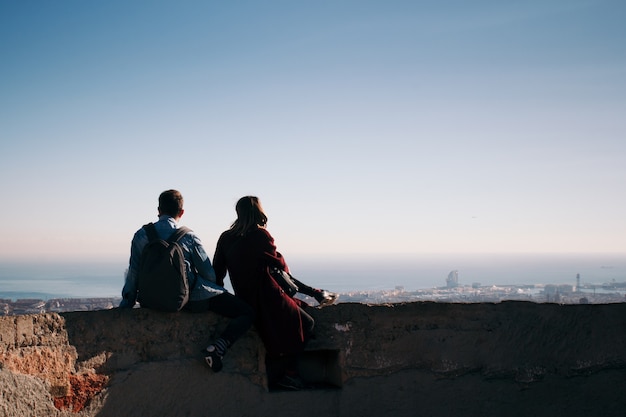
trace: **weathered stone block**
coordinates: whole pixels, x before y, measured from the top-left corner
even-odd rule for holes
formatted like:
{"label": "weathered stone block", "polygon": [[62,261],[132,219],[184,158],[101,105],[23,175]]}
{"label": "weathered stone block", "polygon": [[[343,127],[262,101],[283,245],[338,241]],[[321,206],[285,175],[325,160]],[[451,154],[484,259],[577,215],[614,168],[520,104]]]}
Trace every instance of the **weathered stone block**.
{"label": "weathered stone block", "polygon": [[0,317],[0,353],[11,347],[15,346],[16,342],[16,325],[15,321],[16,317]]}

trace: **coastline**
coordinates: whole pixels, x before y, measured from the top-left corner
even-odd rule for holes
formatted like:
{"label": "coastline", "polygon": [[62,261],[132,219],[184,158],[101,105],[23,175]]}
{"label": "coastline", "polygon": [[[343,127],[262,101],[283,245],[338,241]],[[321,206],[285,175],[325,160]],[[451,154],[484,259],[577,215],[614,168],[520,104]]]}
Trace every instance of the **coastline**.
{"label": "coastline", "polygon": [[[614,282],[609,284],[589,284],[579,287],[566,284],[518,285],[499,286],[456,285],[409,291],[400,286],[386,290],[341,292],[337,303],[385,304],[419,302],[462,303],[497,303],[507,301],[525,301],[535,303],[578,304],[606,304],[626,302],[626,282]],[[8,299],[2,297],[0,292],[0,315],[13,315],[36,314],[51,312],[88,311],[111,309],[118,307],[122,297],[56,297],[47,299],[33,298]],[[318,304],[309,297],[298,294],[298,297],[314,307]]]}
{"label": "coastline", "polygon": [[[358,291],[383,291],[400,286],[409,291],[428,289],[446,285],[446,279],[451,271],[458,271],[458,283],[463,285],[498,286],[518,285],[565,284],[577,285],[591,283],[626,282],[626,254],[556,254],[461,254],[345,255],[294,255],[288,257],[291,273],[300,280],[312,286],[339,293],[346,293]],[[91,262],[83,260],[67,261],[0,261],[0,298],[40,298],[46,300],[53,298],[117,297],[121,294],[127,263],[121,259]],[[232,291],[228,278],[225,287]],[[579,273],[580,283],[576,282]]]}

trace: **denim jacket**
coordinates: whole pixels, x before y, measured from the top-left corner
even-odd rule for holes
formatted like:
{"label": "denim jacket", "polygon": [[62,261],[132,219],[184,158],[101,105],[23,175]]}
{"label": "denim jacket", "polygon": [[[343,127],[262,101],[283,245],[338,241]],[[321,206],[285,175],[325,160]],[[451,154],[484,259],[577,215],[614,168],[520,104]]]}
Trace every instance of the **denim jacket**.
{"label": "denim jacket", "polygon": [[[195,301],[211,298],[227,291],[216,283],[216,276],[210,260],[203,247],[200,240],[193,232],[189,232],[179,240],[184,254],[190,288],[195,279],[196,285],[191,289],[190,300]],[[147,232],[141,227],[135,234],[132,240],[129,265],[122,293],[123,298],[120,304],[121,308],[131,308],[135,305],[137,298],[137,278],[141,255],[144,248],[148,242]],[[156,231],[159,237],[165,239],[169,238],[178,227],[176,219],[163,214],[155,224]]]}

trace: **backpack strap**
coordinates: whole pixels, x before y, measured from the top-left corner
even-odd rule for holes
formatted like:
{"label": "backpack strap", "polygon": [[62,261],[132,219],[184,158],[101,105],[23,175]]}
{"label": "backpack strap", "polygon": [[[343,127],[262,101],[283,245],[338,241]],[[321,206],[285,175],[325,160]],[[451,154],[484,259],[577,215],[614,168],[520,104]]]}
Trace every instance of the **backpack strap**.
{"label": "backpack strap", "polygon": [[190,229],[184,226],[181,226],[181,227],[175,230],[175,231],[170,237],[170,238],[166,240],[170,243],[178,242],[184,235],[191,231]]}
{"label": "backpack strap", "polygon": [[[170,237],[167,241],[170,243],[174,243],[179,241],[186,234],[192,230],[187,227],[181,226],[180,228],[176,229],[174,233]],[[195,267],[191,263],[191,267],[193,274],[194,278],[193,282],[189,283],[189,290],[191,294],[196,285],[198,277],[197,271],[195,271]]]}
{"label": "backpack strap", "polygon": [[[180,228],[176,229],[167,241],[170,243],[178,242],[184,235],[191,231],[188,227],[182,226]],[[151,222],[141,227],[146,231],[149,241],[158,240],[160,239],[156,231],[155,225]]]}
{"label": "backpack strap", "polygon": [[159,238],[155,227],[153,222],[147,224],[142,227],[146,232],[149,240],[150,241],[158,240]]}

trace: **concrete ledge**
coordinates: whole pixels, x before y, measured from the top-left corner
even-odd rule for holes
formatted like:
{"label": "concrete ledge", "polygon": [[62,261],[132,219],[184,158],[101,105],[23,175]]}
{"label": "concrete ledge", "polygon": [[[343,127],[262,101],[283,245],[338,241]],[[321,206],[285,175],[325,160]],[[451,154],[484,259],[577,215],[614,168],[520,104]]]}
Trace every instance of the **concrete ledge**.
{"label": "concrete ledge", "polygon": [[[567,305],[508,302],[496,304],[448,304],[427,302],[383,305],[341,304],[311,311],[317,322],[317,338],[309,345],[301,362],[301,370],[309,379],[326,384],[325,389],[275,393],[268,392],[265,377],[263,346],[254,330],[235,343],[225,359],[224,370],[216,375],[205,367],[199,352],[228,321],[213,314],[163,313],[139,309],[0,317],[0,377],[13,382],[12,388],[3,385],[0,408],[7,415],[16,415],[7,399],[26,395],[29,401],[48,402],[52,399],[59,406],[82,402],[78,412],[54,411],[59,415],[112,416],[162,415],[203,416],[208,414],[265,416],[297,412],[299,416],[406,415],[463,415],[490,416],[513,415],[623,416],[626,408],[626,304],[592,305]],[[37,382],[21,391],[20,386],[25,377]]]}

